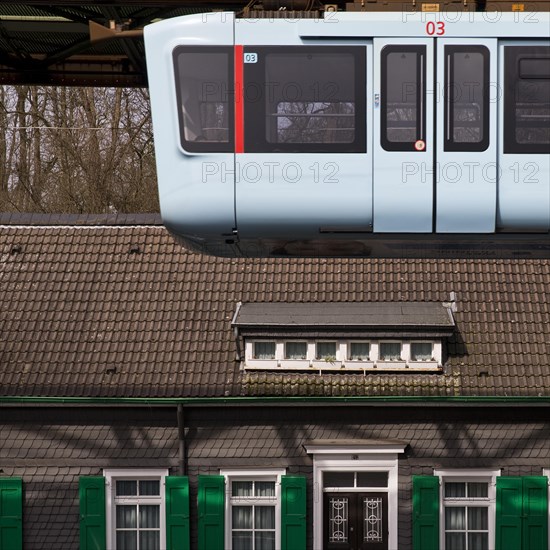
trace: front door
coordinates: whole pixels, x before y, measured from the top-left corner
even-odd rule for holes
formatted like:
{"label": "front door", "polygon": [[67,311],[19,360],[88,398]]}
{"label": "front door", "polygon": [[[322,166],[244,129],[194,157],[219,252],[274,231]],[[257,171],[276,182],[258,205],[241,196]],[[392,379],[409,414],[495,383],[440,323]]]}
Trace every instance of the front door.
{"label": "front door", "polygon": [[324,550],[388,550],[388,521],[387,517],[388,507],[387,493],[381,492],[350,493],[334,492],[326,492],[324,498]]}

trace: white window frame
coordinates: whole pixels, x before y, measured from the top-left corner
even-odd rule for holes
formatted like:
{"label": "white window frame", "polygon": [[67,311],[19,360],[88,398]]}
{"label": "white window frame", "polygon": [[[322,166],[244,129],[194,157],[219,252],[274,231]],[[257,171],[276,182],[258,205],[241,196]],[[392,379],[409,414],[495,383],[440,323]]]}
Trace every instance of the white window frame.
{"label": "white window frame", "polygon": [[[278,346],[277,340],[271,339],[256,339],[252,341],[251,342],[252,346],[251,355],[251,359],[255,360],[264,361],[276,361],[277,359],[277,344]],[[271,359],[257,359],[255,356],[255,344],[257,344],[258,343],[273,343],[275,344],[275,348],[274,357]]]}
{"label": "white window frame", "polygon": [[166,528],[165,499],[165,479],[169,474],[168,469],[104,469],[103,474],[106,480],[106,518],[107,540],[107,548],[114,550],[116,549],[116,527],[115,484],[116,480],[123,480],[158,479],[160,490],[160,548],[166,548]]}
{"label": "white window frame", "polygon": [[281,476],[286,475],[286,468],[259,469],[220,469],[220,475],[225,477],[226,496],[225,501],[225,550],[232,550],[232,518],[231,507],[233,503],[231,493],[231,485],[232,481],[275,481],[275,550],[281,550]]}
{"label": "white window frame", "polygon": [[[302,339],[261,338],[246,340],[244,358],[241,366],[245,369],[276,370],[277,369],[307,371],[314,369],[320,372],[340,369],[359,372],[382,371],[387,370],[398,371],[402,370],[433,371],[442,369],[442,354],[443,344],[441,339],[395,339],[332,339],[322,338],[316,339],[308,338]],[[411,357],[411,347],[412,343],[430,343],[432,347],[432,358],[427,361],[413,361]],[[254,343],[275,342],[275,357],[271,359],[257,359],[254,355]],[[380,355],[381,344],[386,343],[400,344],[401,348],[400,359],[392,360],[381,360]],[[317,343],[330,342],[336,344],[335,361],[328,361],[317,358]],[[286,344],[290,342],[300,342],[306,344],[306,355],[304,359],[291,359],[286,357]],[[369,357],[362,360],[352,360],[349,356],[352,343],[368,343],[370,347]]]}
{"label": "white window frame", "polygon": [[[440,495],[440,504],[439,508],[440,520],[440,549],[445,550],[445,508],[444,485],[445,481],[454,482],[488,482],[488,497],[483,500],[476,499],[475,502],[487,503],[488,513],[489,550],[495,550],[496,530],[496,478],[501,475],[501,470],[489,469],[434,469],[434,475],[439,477]],[[464,504],[473,502],[463,499]],[[456,505],[459,506],[458,500]]]}
{"label": "white window frame", "polygon": [[[353,446],[324,444],[320,445],[313,444],[305,446],[307,453],[313,455],[313,484],[314,488],[313,501],[313,548],[323,548],[324,498],[323,473],[331,471],[378,472],[388,472],[388,487],[368,488],[369,492],[388,493],[388,549],[397,550],[398,546],[398,454],[404,452],[406,444],[394,444],[375,446]],[[342,492],[363,492],[365,488],[342,488]]]}

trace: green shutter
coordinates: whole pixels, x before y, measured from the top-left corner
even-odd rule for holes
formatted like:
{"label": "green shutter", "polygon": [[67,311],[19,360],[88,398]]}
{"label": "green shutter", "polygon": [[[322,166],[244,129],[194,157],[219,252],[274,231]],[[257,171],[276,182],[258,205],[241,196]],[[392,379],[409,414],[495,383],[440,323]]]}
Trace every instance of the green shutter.
{"label": "green shutter", "polygon": [[80,521],[80,550],[106,550],[106,527],[105,492],[105,477],[81,477],[79,481]]}
{"label": "green shutter", "polygon": [[522,499],[522,477],[509,477],[501,476],[496,478],[496,550],[522,550],[522,530],[521,519],[523,506]]}
{"label": "green shutter", "polygon": [[189,482],[187,476],[169,476],[165,478],[166,483],[165,490],[166,522],[166,546],[167,550],[190,550],[189,497]]}
{"label": "green shutter", "polygon": [[225,487],[225,480],[224,476],[212,475],[213,476],[199,475],[198,481],[198,550],[224,550],[224,543]]}
{"label": "green shutter", "polygon": [[307,498],[306,481],[305,477],[299,476],[281,476],[281,550],[306,550],[306,514]]}
{"label": "green shutter", "polygon": [[22,550],[22,482],[21,478],[0,478],[0,550]]}
{"label": "green shutter", "polygon": [[413,492],[413,550],[439,550],[439,542],[440,538],[439,527],[439,478],[435,476],[412,476]]}
{"label": "green shutter", "polygon": [[544,476],[523,477],[523,546],[523,550],[548,550],[548,478]]}

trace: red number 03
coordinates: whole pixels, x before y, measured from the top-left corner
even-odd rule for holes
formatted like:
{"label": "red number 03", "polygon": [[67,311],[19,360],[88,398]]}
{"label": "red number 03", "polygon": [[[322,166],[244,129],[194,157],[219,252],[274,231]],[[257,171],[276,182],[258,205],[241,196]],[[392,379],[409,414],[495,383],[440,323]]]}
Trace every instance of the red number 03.
{"label": "red number 03", "polygon": [[445,23],[440,21],[441,22],[435,22],[429,21],[426,25],[426,31],[427,35],[432,36],[436,35],[437,36],[441,36],[445,34]]}

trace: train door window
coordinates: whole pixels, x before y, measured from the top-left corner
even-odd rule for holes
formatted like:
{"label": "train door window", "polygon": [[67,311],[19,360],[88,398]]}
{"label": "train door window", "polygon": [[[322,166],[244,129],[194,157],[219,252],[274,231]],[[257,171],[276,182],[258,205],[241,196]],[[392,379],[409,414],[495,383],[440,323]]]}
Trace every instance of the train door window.
{"label": "train door window", "polygon": [[504,153],[547,153],[550,149],[550,47],[542,46],[507,46],[505,50],[504,62],[505,76],[504,105]]}
{"label": "train door window", "polygon": [[393,45],[384,47],[381,53],[381,108],[382,112],[381,121],[381,142],[384,149],[390,151],[408,151],[423,150],[423,148],[415,148],[415,144],[425,141],[426,128],[425,114],[426,94],[426,46]]}
{"label": "train door window", "polygon": [[444,95],[445,115],[444,119],[445,129],[445,151],[485,151],[489,145],[489,50],[483,46],[445,46],[445,80]]}
{"label": "train door window", "polygon": [[175,74],[181,146],[185,150],[191,152],[233,152],[234,134],[234,110],[232,89],[233,73],[233,48],[208,46],[200,47],[180,46],[174,49],[173,57]]}
{"label": "train door window", "polygon": [[257,61],[244,64],[245,130],[245,151],[250,152],[366,152],[366,67],[365,47],[355,46],[299,46],[295,47],[247,47],[244,54]]}

